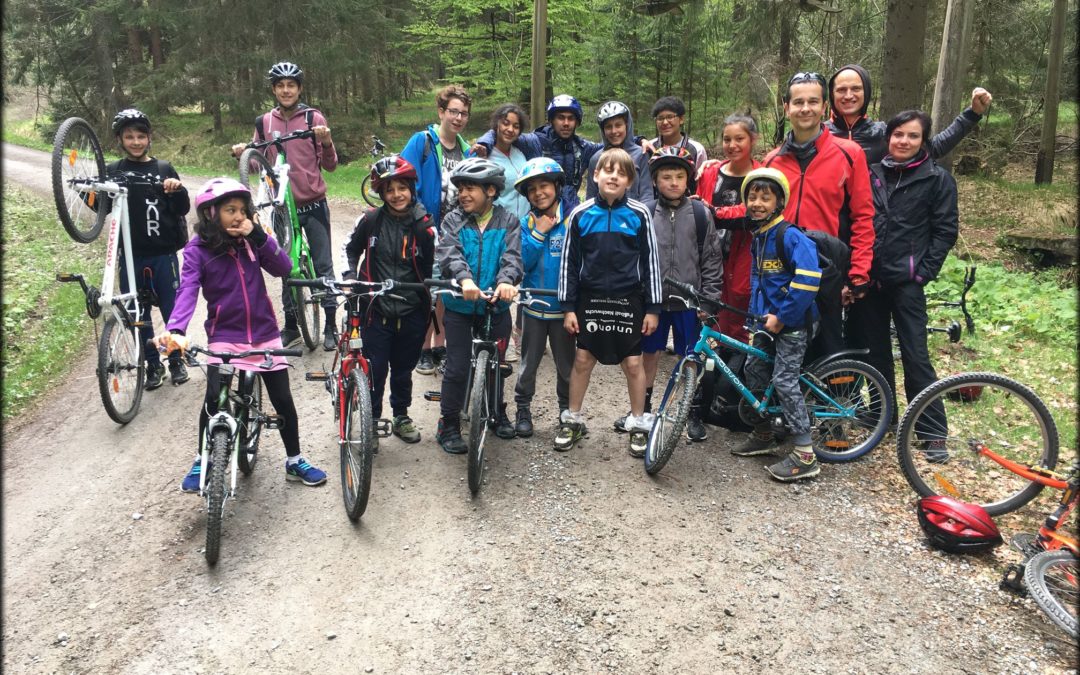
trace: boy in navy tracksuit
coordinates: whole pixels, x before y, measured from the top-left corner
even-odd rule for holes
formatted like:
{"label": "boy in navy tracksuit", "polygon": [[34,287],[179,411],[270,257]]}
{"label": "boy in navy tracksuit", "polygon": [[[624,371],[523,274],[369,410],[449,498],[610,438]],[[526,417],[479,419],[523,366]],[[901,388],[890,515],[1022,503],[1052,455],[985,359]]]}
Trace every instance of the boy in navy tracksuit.
{"label": "boy in navy tracksuit", "polygon": [[[770,335],[754,334],[754,346],[774,356],[772,365],[750,355],[745,366],[746,385],[753,391],[762,392],[772,380],[794,443],[794,451],[780,462],[766,468],[776,480],[788,482],[811,477],[820,471],[811,443],[810,423],[798,379],[804,355],[818,317],[815,301],[821,277],[816,245],[795,226],[784,227],[784,242],[777,242],[777,235],[785,221],[782,214],[789,195],[787,180],[783,173],[776,169],[760,168],[748,173],[741,187],[749,224],[754,233],[751,245],[752,265],[750,312],[766,318],[762,328]],[[755,429],[744,444],[731,451],[738,456],[772,454],[775,443],[769,421],[764,419]],[[782,246],[786,256],[781,255],[778,246]]]}

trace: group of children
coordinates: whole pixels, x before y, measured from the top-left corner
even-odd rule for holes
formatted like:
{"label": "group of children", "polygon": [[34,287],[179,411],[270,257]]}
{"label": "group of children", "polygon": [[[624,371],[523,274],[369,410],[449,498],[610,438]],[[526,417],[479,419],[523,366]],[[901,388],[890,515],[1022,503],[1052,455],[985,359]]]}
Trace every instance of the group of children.
{"label": "group of children", "polygon": [[[734,115],[724,126],[725,163],[701,165],[703,148],[680,131],[685,110],[679,100],[665,96],[653,111],[661,135],[641,147],[635,142],[630,108],[615,100],[602,105],[598,116],[605,147],[589,158],[587,198],[575,207],[568,203],[566,186],[578,179],[552,158],[538,155],[526,161],[510,186],[501,163],[471,154],[461,141],[452,163],[435,160],[456,194],[445,204],[446,188],[420,190],[432,178],[403,156],[391,155],[372,166],[372,184],[384,203],[360,216],[347,242],[345,277],[415,282],[435,276],[456,281],[460,293],[444,299],[445,365],[436,440],[448,454],[466,452],[459,426],[475,328],[484,317],[484,303],[493,303],[492,328],[503,356],[511,330],[510,307],[521,286],[557,290],[558,304],[523,307],[520,368],[514,390],[515,418],[513,423],[501,398],[493,430],[500,438],[531,437],[537,370],[549,345],[555,367],[559,425],[553,448],[567,452],[586,434],[584,400],[595,364],[619,365],[626,376],[630,411],[615,426],[629,433],[629,454],[642,457],[652,423],[652,385],[671,331],[678,355],[689,353],[697,339],[700,317],[663,282],[669,276],[714,296],[749,295],[749,309],[767,319],[761,328],[773,337],[755,342],[777,356],[774,367],[760,362],[747,366],[748,385],[761,389],[773,379],[792,433],[795,451],[768,471],[779,480],[794,480],[818,473],[809,438],[809,424],[796,378],[815,319],[814,296],[820,274],[813,244],[797,227],[788,227],[783,245],[795,263],[793,274],[776,264],[776,234],[788,196],[787,182],[780,171],[756,168],[749,152],[757,133],[751,118]],[[188,241],[182,218],[187,206],[186,193],[173,172],[165,187],[179,223],[170,257],[175,272],[177,247],[184,246],[184,263],[178,280],[159,273],[156,280],[166,332],[154,339],[170,355],[186,347],[185,334],[201,290],[207,304],[206,335],[211,350],[268,349],[285,344],[268,294],[263,273],[286,278],[292,262],[254,213],[248,188],[226,177],[209,181],[195,198],[195,237]],[[381,416],[386,382],[389,378],[393,433],[409,444],[422,440],[409,414],[413,373],[428,335],[433,305],[429,293],[404,293],[374,301],[363,326],[364,348],[371,364],[373,415]],[[287,364],[279,357],[270,370],[241,362],[238,367],[258,370],[282,422],[280,432],[287,452],[286,477],[319,486],[327,476],[300,456],[297,414],[289,390]],[[149,162],[149,121],[144,127],[126,121],[115,128],[127,162]],[[749,236],[717,229],[710,205],[746,203]],[[725,266],[742,263],[748,250],[753,263],[749,289],[728,288]],[[468,108],[460,96],[448,98],[446,121],[463,124]],[[735,454],[764,454],[772,445],[753,435]],[[184,491],[198,491],[201,464],[198,457],[182,483]],[[210,383],[200,415],[200,435],[217,402]],[[522,217],[503,208],[511,189],[529,206]],[[697,442],[707,437],[697,410],[691,415],[687,435]],[[333,151],[328,129],[321,124],[314,154]],[[173,383],[186,381],[182,362],[173,355]],[[524,113],[516,108],[503,110],[503,117],[520,125]],[[145,135],[140,147],[129,127]],[[412,152],[425,164],[428,156],[422,149]],[[162,280],[175,291],[162,293]]]}

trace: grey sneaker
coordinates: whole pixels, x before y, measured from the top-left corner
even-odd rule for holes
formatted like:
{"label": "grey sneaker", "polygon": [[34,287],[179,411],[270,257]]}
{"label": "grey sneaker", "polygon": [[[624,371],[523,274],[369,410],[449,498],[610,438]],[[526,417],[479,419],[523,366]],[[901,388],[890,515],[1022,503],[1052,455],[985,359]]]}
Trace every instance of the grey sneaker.
{"label": "grey sneaker", "polygon": [[697,415],[693,415],[688,418],[686,433],[688,439],[694,442],[700,442],[706,440],[708,435],[705,425]]}
{"label": "grey sneaker", "polygon": [[625,424],[627,419],[630,415],[630,413],[627,413],[614,421],[613,427],[615,431],[622,433],[626,433],[627,431]]}
{"label": "grey sneaker", "polygon": [[393,418],[392,429],[392,433],[407,443],[418,443],[421,439],[421,435],[414,423],[408,415],[400,415]]}
{"label": "grey sneaker", "polygon": [[820,471],[820,466],[815,456],[808,462],[804,462],[796,453],[792,452],[779,463],[765,467],[769,474],[775,479],[782,482],[792,482],[816,476]]}
{"label": "grey sneaker", "polygon": [[568,451],[573,448],[576,443],[584,437],[586,432],[584,423],[566,422],[562,422],[554,440],[554,449],[561,452]]}
{"label": "grey sneaker", "polygon": [[756,434],[750,433],[742,444],[732,449],[731,454],[741,457],[745,457],[776,454],[776,450],[778,446],[777,442],[774,437],[770,435],[768,439],[759,438]]}
{"label": "grey sneaker", "polygon": [[649,433],[645,431],[636,429],[630,432],[630,441],[628,451],[631,457],[638,458],[643,458],[647,448]]}
{"label": "grey sneaker", "polygon": [[434,374],[436,368],[433,359],[431,350],[422,350],[420,359],[415,369],[418,374],[425,375],[429,375]]}
{"label": "grey sneaker", "polygon": [[165,373],[165,365],[159,362],[155,365],[148,365],[146,369],[145,380],[145,390],[150,391],[154,390],[162,386]]}

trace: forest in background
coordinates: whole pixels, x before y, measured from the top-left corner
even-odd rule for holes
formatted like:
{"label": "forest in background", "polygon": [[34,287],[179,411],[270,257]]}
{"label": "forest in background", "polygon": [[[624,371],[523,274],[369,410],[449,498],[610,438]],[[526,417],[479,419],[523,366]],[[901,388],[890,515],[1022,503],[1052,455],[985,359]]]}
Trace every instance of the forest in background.
{"label": "forest in background", "polygon": [[[335,137],[348,143],[387,126],[387,110],[444,82],[460,83],[477,95],[476,109],[484,112],[505,101],[529,102],[533,2],[518,0],[403,0],[392,3],[369,0],[314,0],[269,6],[247,0],[195,0],[185,3],[149,0],[10,0],[4,7],[5,82],[36,88],[51,121],[78,114],[103,129],[115,110],[134,104],[153,116],[193,107],[211,116],[217,133],[228,123],[250,121],[270,100],[264,77],[270,63],[292,59],[305,69],[305,98],[336,122]],[[793,71],[815,70],[827,76],[845,63],[862,63],[875,78],[871,111],[883,116],[907,107],[931,108],[948,0],[549,0],[546,99],[554,93],[573,92],[591,113],[602,100],[621,98],[644,120],[657,97],[672,93],[687,102],[687,130],[710,145],[716,142],[722,118],[735,110],[754,113],[769,140],[782,122],[777,104],[780,88]],[[970,144],[981,154],[973,170],[1036,154],[1039,138],[1054,0],[963,0],[970,5],[966,46],[951,114],[958,114],[976,83],[994,92],[995,137]],[[1068,1],[1060,100],[1075,101],[1077,91],[1076,3]],[[1070,149],[1076,140],[1063,138],[1061,149]]]}

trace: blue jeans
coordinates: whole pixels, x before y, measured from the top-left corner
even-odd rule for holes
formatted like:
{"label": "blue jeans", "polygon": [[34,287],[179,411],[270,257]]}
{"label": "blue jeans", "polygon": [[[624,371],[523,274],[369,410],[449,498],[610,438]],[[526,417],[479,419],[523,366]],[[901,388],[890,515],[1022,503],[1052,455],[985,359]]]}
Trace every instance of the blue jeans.
{"label": "blue jeans", "polygon": [[[136,290],[150,289],[156,296],[156,300],[163,322],[167,324],[174,306],[180,276],[178,261],[175,253],[145,257],[133,256]],[[160,356],[155,349],[145,349],[145,343],[154,337],[150,303],[140,301],[140,320],[143,324],[139,331],[140,342],[144,345],[145,359],[148,365],[157,368],[160,364]],[[121,293],[129,292],[123,254],[119,259]],[[178,363],[180,358],[178,353],[174,359]]]}

